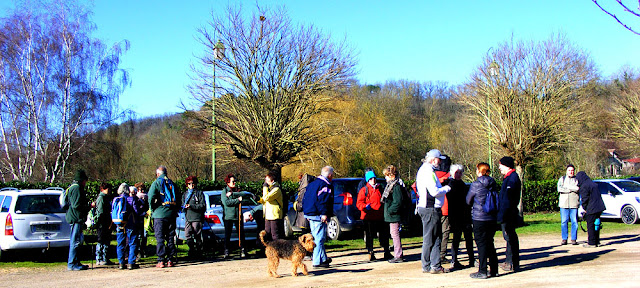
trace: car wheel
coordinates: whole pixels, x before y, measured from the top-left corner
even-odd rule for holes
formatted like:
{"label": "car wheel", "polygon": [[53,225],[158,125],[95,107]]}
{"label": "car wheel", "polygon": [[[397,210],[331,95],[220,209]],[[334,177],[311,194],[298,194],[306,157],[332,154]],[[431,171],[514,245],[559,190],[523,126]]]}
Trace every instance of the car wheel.
{"label": "car wheel", "polygon": [[622,208],[621,213],[621,217],[622,221],[626,224],[634,224],[638,219],[638,215],[636,210],[633,206],[629,205],[626,205]]}
{"label": "car wheel", "polygon": [[338,217],[332,217],[328,223],[327,226],[327,232],[326,232],[329,239],[334,240],[338,240],[341,235],[341,229],[340,224],[337,218]]}
{"label": "car wheel", "polygon": [[284,218],[284,234],[285,238],[291,238],[293,235],[293,229],[289,220],[289,218],[290,217],[286,216]]}

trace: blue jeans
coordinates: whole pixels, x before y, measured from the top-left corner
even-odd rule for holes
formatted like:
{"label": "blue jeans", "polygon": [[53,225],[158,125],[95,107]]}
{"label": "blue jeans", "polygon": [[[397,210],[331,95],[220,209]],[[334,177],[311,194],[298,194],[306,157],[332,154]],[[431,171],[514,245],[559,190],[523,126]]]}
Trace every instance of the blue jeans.
{"label": "blue jeans", "polygon": [[568,222],[570,217],[571,223],[571,240],[577,240],[577,231],[578,227],[577,218],[578,208],[560,208],[561,218],[561,226],[562,240],[568,240]]}
{"label": "blue jeans", "polygon": [[83,235],[82,231],[83,225],[82,223],[71,223],[70,232],[70,240],[68,260],[68,268],[72,268],[80,266],[81,264],[77,256],[77,250],[82,243],[83,239]]}
{"label": "blue jeans", "polygon": [[312,236],[314,237],[314,241],[316,245],[313,251],[313,262],[312,260],[313,265],[319,265],[327,261],[327,257],[324,245],[326,241],[326,232],[327,224],[320,221],[309,220]]}
{"label": "blue jeans", "polygon": [[421,256],[422,267],[423,271],[428,271],[438,269],[441,267],[440,258],[440,250],[442,234],[441,219],[441,210],[436,208],[427,208],[419,207],[417,210],[418,214],[421,218],[423,227],[423,240]]}
{"label": "blue jeans", "polygon": [[117,235],[117,257],[120,264],[125,264],[125,257],[128,243],[129,256],[128,254],[128,264],[134,264],[137,256],[139,244],[139,240],[138,229],[127,229],[122,227],[118,227],[116,237]]}

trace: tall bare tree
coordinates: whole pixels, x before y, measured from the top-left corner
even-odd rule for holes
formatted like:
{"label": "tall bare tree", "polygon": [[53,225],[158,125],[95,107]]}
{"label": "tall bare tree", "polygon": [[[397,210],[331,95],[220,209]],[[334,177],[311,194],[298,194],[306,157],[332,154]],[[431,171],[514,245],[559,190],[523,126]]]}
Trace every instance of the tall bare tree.
{"label": "tall bare tree", "polygon": [[625,73],[622,79],[617,79],[614,83],[614,92],[612,104],[613,115],[616,121],[614,122],[616,126],[613,135],[622,140],[634,153],[640,153],[640,77]]}
{"label": "tall bare tree", "polygon": [[[231,148],[236,157],[249,159],[266,169],[280,171],[281,167],[293,161],[299,154],[330,134],[330,130],[326,126],[327,120],[320,115],[328,110],[335,91],[346,85],[352,76],[355,63],[352,53],[344,43],[337,43],[315,27],[293,24],[284,10],[262,10],[259,6],[253,16],[245,17],[240,8],[229,8],[223,18],[216,15],[207,26],[198,30],[200,40],[205,48],[204,54],[198,58],[198,64],[193,66],[191,91],[194,97],[203,107],[198,113],[188,113],[211,125],[211,108],[215,101],[215,129],[220,132],[215,142]],[[218,39],[226,46],[226,57],[216,61],[215,50]],[[216,75],[216,87],[212,82],[214,68]],[[218,97],[212,102],[213,89]]]}
{"label": "tall bare tree", "polygon": [[[2,20],[0,34],[0,97],[2,107],[0,132],[3,142],[1,161],[6,165],[6,170],[13,180],[54,182],[66,173],[67,162],[82,144],[83,136],[113,119],[113,112],[117,106],[118,95],[128,83],[127,72],[118,68],[121,54],[128,48],[128,42],[118,43],[110,47],[91,36],[96,26],[90,21],[90,12],[87,7],[79,5],[74,1],[42,1],[20,1],[11,15]],[[37,166],[42,172],[33,173]]]}
{"label": "tall bare tree", "polygon": [[585,84],[596,79],[596,70],[588,54],[578,48],[561,35],[555,35],[542,42],[507,41],[499,45],[492,53],[487,55],[483,62],[471,76],[471,80],[466,85],[461,99],[471,111],[472,130],[476,132],[477,139],[488,139],[494,155],[510,155],[516,160],[518,172],[523,179],[524,167],[533,160],[570,142],[580,139],[579,129],[581,124],[590,119],[584,107],[589,104],[587,93],[584,93]]}

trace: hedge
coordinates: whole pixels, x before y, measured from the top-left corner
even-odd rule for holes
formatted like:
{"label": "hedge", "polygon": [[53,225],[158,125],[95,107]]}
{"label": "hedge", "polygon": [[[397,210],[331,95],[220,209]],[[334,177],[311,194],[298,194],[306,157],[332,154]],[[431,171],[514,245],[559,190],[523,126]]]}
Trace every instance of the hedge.
{"label": "hedge", "polygon": [[[559,211],[558,205],[557,180],[544,180],[542,181],[527,181],[524,185],[523,198],[524,212],[533,212]],[[7,187],[14,187],[20,189],[41,189],[58,186],[64,188],[68,187],[69,183],[52,184],[46,183],[30,183],[13,181],[4,183],[0,181],[0,188]],[[205,191],[212,190],[222,190],[226,184],[222,181],[201,180],[198,185],[198,188]],[[242,190],[248,191],[257,195],[261,194],[263,182],[240,182],[236,185]],[[87,193],[87,197],[90,202],[94,201],[98,194],[100,182],[96,181],[88,181],[86,187]],[[297,193],[298,183],[291,181],[285,181],[281,184],[281,188],[289,197],[293,197]],[[186,188],[184,179],[175,180],[176,185],[182,192],[186,192]],[[123,182],[128,182],[131,186],[134,182],[113,180],[108,182],[116,189]],[[144,184],[148,187],[151,183],[148,182]],[[406,185],[412,185],[408,181]]]}

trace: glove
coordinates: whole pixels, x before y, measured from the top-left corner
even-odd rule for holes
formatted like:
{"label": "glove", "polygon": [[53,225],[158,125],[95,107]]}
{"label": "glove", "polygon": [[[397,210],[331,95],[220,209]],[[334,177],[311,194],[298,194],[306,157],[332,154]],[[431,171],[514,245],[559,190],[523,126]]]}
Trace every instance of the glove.
{"label": "glove", "polygon": [[371,204],[367,204],[365,208],[366,211],[367,209],[367,211],[372,209],[371,206]]}

